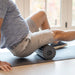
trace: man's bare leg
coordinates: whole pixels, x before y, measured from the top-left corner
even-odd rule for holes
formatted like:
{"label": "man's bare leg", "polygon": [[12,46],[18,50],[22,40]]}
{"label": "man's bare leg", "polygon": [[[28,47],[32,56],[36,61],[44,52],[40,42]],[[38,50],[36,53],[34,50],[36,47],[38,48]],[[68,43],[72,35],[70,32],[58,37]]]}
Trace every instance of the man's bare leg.
{"label": "man's bare leg", "polygon": [[52,31],[54,32],[55,36],[53,37],[57,40],[62,41],[70,41],[75,40],[75,31],[65,31],[57,30]]}
{"label": "man's bare leg", "polygon": [[[50,29],[50,27],[47,17],[46,13],[43,11],[38,11],[38,12],[32,15],[31,18],[36,24],[38,28],[39,28],[43,29],[41,30]],[[54,43],[58,43],[60,41],[54,41]]]}
{"label": "man's bare leg", "polygon": [[31,16],[31,19],[36,23],[37,27],[43,29],[41,30],[50,29],[50,26],[48,22],[47,17],[44,11],[38,11],[38,12]]}
{"label": "man's bare leg", "polygon": [[[42,30],[46,29],[50,29],[50,26],[47,19],[46,13],[44,11],[40,11],[38,12],[33,15],[32,15],[31,19],[36,23],[37,27],[42,29]],[[54,39],[55,38],[56,40],[57,38],[56,43],[59,41],[68,41],[75,40],[75,31],[69,31],[65,32],[60,30],[55,30],[53,31],[55,35]],[[71,35],[71,36],[70,37],[70,35]]]}

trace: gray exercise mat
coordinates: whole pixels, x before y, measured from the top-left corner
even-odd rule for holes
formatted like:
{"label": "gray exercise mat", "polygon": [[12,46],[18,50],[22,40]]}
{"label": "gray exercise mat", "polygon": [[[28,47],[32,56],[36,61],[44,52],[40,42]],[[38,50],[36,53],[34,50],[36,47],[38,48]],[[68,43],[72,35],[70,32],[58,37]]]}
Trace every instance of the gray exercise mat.
{"label": "gray exercise mat", "polygon": [[67,47],[57,50],[56,52],[56,56],[52,59],[55,60],[59,60],[70,59],[74,59],[75,57],[75,46],[69,46],[71,47]]}
{"label": "gray exercise mat", "polygon": [[8,62],[11,64],[13,65],[11,66],[18,66],[32,64],[42,63],[46,62],[55,61],[69,59],[74,59],[75,57],[75,46],[69,46],[71,47],[66,47],[62,49],[56,50],[56,56],[51,60],[45,60],[40,57],[35,53],[34,53],[27,57],[23,58],[19,58],[15,56],[12,56],[14,55],[10,52],[6,52],[2,53],[0,51],[0,60]]}

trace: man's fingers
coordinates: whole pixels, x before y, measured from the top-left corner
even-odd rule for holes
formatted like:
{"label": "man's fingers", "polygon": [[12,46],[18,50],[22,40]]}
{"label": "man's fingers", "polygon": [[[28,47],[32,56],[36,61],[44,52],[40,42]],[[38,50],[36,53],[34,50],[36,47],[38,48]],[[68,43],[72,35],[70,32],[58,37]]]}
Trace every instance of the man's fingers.
{"label": "man's fingers", "polygon": [[5,65],[3,66],[6,71],[7,71],[11,70],[6,66],[8,65]]}
{"label": "man's fingers", "polygon": [[4,68],[8,71],[12,70],[12,69],[9,65],[5,65]]}
{"label": "man's fingers", "polygon": [[5,71],[7,70],[3,67],[1,67],[0,66],[1,70]]}
{"label": "man's fingers", "polygon": [[5,61],[6,64],[11,65],[10,63],[6,62]]}
{"label": "man's fingers", "polygon": [[4,71],[10,71],[12,68],[10,63],[5,62],[1,62],[0,65],[0,69]]}
{"label": "man's fingers", "polygon": [[13,68],[8,65],[7,67],[11,70],[13,70],[11,69]]}

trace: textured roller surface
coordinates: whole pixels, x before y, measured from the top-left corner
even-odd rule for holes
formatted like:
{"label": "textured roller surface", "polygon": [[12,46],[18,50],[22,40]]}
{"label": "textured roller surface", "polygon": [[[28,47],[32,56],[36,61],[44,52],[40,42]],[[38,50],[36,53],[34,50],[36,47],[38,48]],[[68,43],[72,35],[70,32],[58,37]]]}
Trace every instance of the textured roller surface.
{"label": "textured roller surface", "polygon": [[37,50],[36,51],[37,55],[38,55],[43,58],[49,60],[53,58],[54,56],[55,58],[56,53],[55,49],[49,45],[46,45],[42,47]]}

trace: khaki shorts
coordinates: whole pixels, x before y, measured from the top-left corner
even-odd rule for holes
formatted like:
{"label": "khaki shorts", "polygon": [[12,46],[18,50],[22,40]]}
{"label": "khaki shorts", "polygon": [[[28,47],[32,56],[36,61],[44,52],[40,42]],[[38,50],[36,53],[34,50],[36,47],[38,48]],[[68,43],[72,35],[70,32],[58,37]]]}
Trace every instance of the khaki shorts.
{"label": "khaki shorts", "polygon": [[[10,48],[10,50],[13,54],[14,55],[20,57],[25,57],[31,54],[36,50],[42,46],[43,46],[47,44],[52,43],[54,40],[53,35],[51,31],[51,30],[48,29],[46,30],[39,31],[38,27],[36,25],[33,20],[29,17],[26,19],[26,21],[29,26],[30,31],[27,37],[28,38],[25,38],[22,42],[17,45],[17,47],[15,47],[12,51]],[[32,34],[32,32],[33,32],[33,33]]]}

